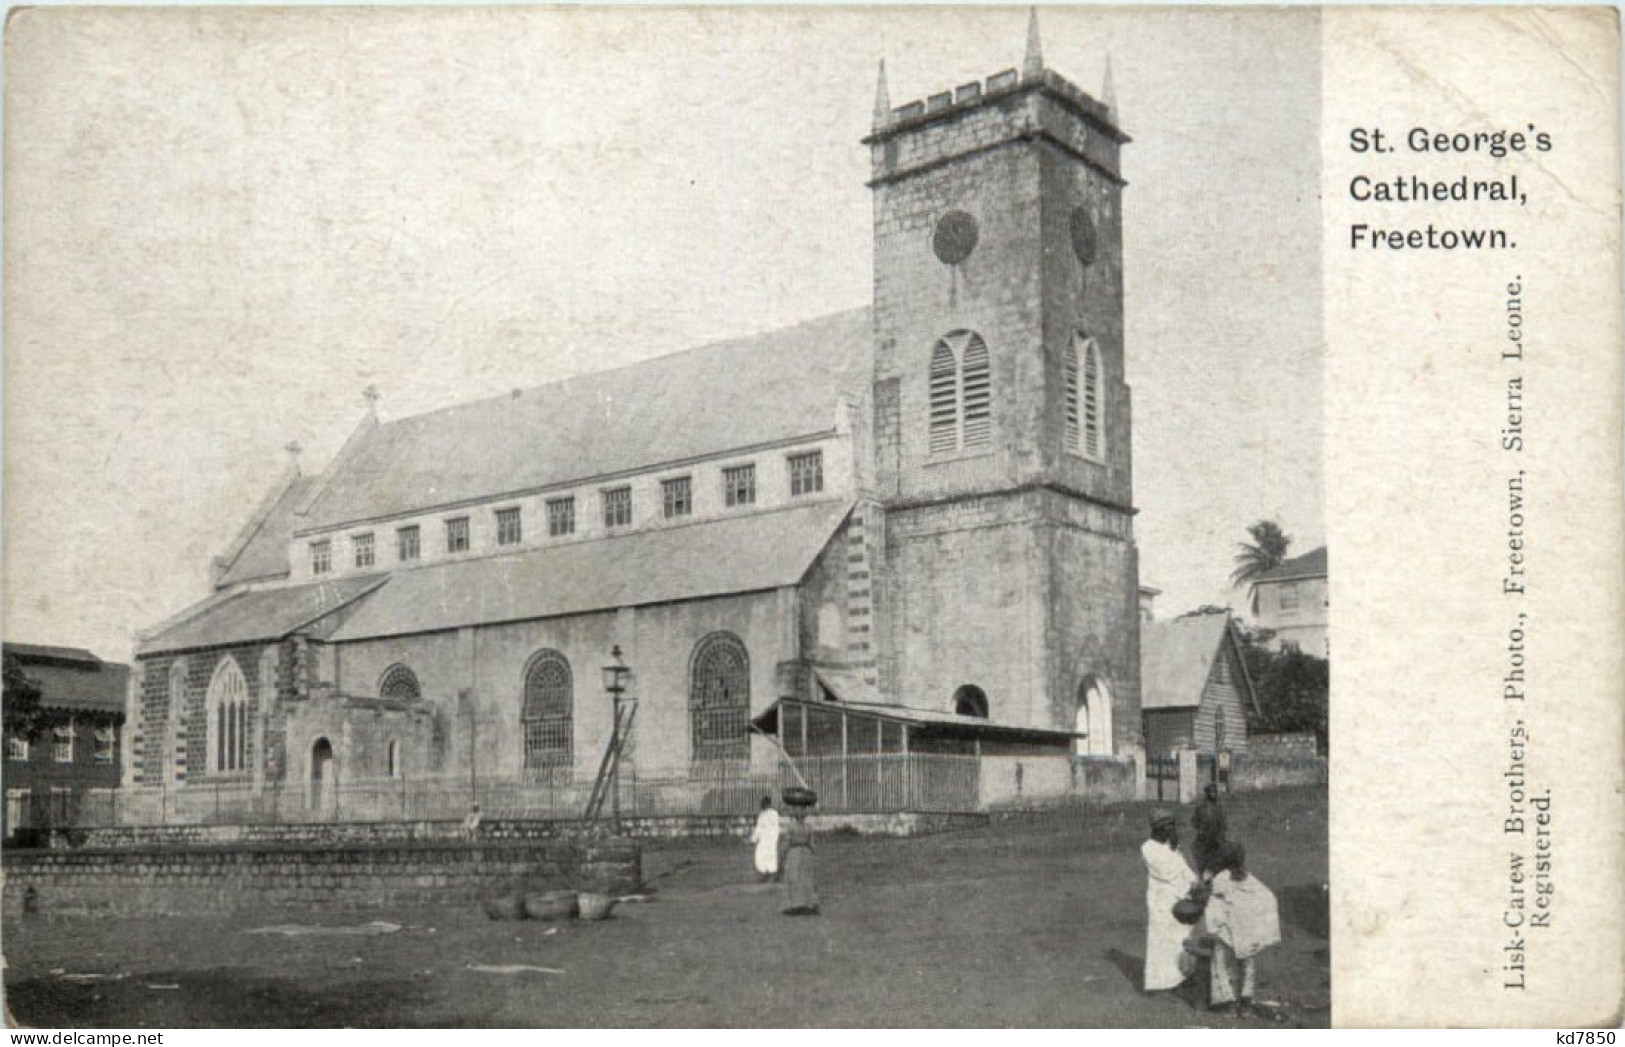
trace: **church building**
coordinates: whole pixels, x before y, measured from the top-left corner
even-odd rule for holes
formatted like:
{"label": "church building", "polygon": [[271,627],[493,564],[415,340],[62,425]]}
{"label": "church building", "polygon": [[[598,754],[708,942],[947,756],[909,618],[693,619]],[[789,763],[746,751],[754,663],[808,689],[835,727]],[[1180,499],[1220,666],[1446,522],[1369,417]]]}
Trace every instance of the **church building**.
{"label": "church building", "polygon": [[223,784],[242,791],[394,779],[456,779],[591,785],[611,735],[613,712],[600,673],[619,654],[636,711],[625,758],[640,778],[701,781],[720,767],[768,768],[780,757],[752,728],[784,733],[792,709],[864,711],[880,726],[842,752],[924,749],[931,738],[1088,760],[1127,762],[1141,747],[1139,604],[1123,318],[1121,133],[1107,88],[1098,100],[1044,67],[1034,27],[1023,67],[894,107],[882,71],[870,136],[875,279],[870,307],[413,417],[380,421],[374,404],[325,470],[306,475],[294,459],[214,566],[212,594],[141,635],[131,690],[126,788],[180,791]]}

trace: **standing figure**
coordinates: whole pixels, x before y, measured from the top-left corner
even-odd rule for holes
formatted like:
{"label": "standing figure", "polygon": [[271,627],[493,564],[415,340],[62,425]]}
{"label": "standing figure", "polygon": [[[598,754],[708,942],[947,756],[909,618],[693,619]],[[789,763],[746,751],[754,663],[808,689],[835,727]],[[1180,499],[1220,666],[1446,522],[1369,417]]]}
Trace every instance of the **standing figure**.
{"label": "standing figure", "polygon": [[471,841],[475,840],[479,837],[482,820],[479,803],[473,803],[463,822],[462,828],[466,838]]}
{"label": "standing figure", "polygon": [[1178,988],[1187,975],[1180,968],[1188,930],[1173,915],[1173,906],[1184,897],[1195,879],[1189,864],[1179,850],[1177,823],[1174,815],[1166,811],[1156,811],[1151,814],[1151,837],[1140,847],[1148,875],[1146,899],[1147,921],[1144,973],[1144,991],[1153,992]]}
{"label": "standing figure", "polygon": [[773,808],[771,797],[765,795],[760,802],[760,811],[750,838],[754,846],[754,864],[762,882],[777,878],[779,870],[779,844],[781,832],[780,814]]}
{"label": "standing figure", "polygon": [[784,831],[786,850],[784,877],[787,889],[788,905],[784,911],[785,915],[816,915],[820,911],[814,876],[815,859],[812,832],[807,823],[805,810],[797,807]]}
{"label": "standing figure", "polygon": [[1219,803],[1218,788],[1214,783],[1204,787],[1204,796],[1195,810],[1194,819],[1195,836],[1194,849],[1198,875],[1205,877],[1216,871],[1217,858],[1226,838],[1226,822],[1223,810]]}
{"label": "standing figure", "polygon": [[1213,941],[1210,993],[1209,999],[1213,1010],[1246,1013],[1251,1007],[1255,992],[1255,960],[1258,953],[1280,941],[1278,905],[1273,893],[1246,870],[1244,848],[1237,842],[1227,842],[1220,850],[1205,913],[1206,928]]}

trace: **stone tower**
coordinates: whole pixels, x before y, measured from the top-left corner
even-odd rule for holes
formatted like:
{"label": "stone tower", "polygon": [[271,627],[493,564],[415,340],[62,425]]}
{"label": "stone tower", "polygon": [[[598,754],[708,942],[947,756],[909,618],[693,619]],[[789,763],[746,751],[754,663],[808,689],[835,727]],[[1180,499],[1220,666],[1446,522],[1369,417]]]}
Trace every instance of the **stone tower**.
{"label": "stone tower", "polygon": [[1119,153],[1128,139],[1115,124],[1113,110],[1043,66],[1034,18],[1022,67],[893,108],[882,69],[870,146],[874,211],[874,504],[866,508],[870,530],[885,527],[877,546],[875,658],[881,691],[891,700],[912,706],[985,713],[997,723],[1078,730],[1090,736],[1078,749],[1101,755],[1125,751],[1140,741],[1137,564],[1132,532],[1130,397],[1124,370]]}

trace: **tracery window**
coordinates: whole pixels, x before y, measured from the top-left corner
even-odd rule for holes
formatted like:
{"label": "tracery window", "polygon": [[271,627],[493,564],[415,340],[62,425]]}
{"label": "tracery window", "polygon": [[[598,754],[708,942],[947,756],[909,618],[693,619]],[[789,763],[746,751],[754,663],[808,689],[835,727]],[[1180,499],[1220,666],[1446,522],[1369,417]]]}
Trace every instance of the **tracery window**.
{"label": "tracery window", "polygon": [[545,650],[534,655],[526,670],[524,682],[524,699],[521,718],[524,735],[524,765],[527,771],[571,767],[573,762],[573,678],[567,659],[559,651]]}
{"label": "tracery window", "polygon": [[381,698],[409,701],[413,701],[421,698],[421,688],[417,677],[409,667],[398,663],[389,667],[380,678],[379,693]]}
{"label": "tracery window", "polygon": [[749,760],[748,722],[750,706],[748,654],[743,643],[731,633],[719,632],[706,637],[696,647],[691,666],[690,714],[691,720],[691,758],[696,763]]}
{"label": "tracery window", "polygon": [[209,765],[215,772],[233,772],[247,769],[248,683],[235,658],[227,654],[216,667],[208,689],[205,706],[207,719],[207,749]]}

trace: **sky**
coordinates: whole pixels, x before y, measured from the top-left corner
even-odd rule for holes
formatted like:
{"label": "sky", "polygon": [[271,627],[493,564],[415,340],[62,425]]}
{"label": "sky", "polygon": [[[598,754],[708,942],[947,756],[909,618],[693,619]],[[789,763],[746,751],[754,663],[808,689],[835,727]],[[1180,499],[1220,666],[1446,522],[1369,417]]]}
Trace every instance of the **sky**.
{"label": "sky", "polygon": [[[89,647],[108,660],[129,657],[134,634],[208,594],[209,570],[300,443],[305,471],[320,470],[362,418],[369,384],[386,420],[869,304],[872,276],[867,134],[878,62],[885,59],[893,105],[1021,65],[1026,8],[367,9],[32,9],[13,13],[7,47],[4,405],[4,635],[7,640]],[[1125,306],[1142,584],[1160,587],[1159,618],[1211,603],[1245,605],[1225,583],[1246,524],[1276,518],[1302,553],[1322,542],[1319,22],[1311,9],[1040,9],[1045,64],[1097,94],[1108,58],[1124,129]]]}

